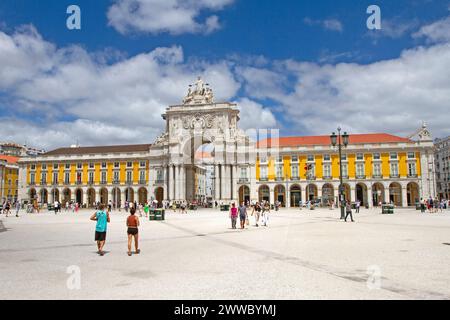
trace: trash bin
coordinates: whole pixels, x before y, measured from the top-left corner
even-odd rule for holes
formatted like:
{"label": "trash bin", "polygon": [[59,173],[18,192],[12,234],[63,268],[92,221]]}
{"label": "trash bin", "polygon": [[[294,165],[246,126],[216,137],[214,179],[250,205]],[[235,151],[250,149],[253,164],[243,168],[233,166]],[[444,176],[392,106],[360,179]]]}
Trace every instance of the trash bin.
{"label": "trash bin", "polygon": [[192,204],[190,205],[189,206],[189,210],[197,210],[197,205]]}
{"label": "trash bin", "polygon": [[386,205],[382,205],[382,214],[393,214],[394,212],[394,206],[389,204],[384,204]]}
{"label": "trash bin", "polygon": [[421,210],[421,206],[420,202],[416,202],[415,204],[416,210]]}
{"label": "trash bin", "polygon": [[220,205],[220,210],[223,211],[229,211],[230,209],[230,205],[226,204],[228,205]]}
{"label": "trash bin", "polygon": [[156,209],[155,212],[155,220],[162,221],[160,220],[165,220],[165,210],[163,209]]}

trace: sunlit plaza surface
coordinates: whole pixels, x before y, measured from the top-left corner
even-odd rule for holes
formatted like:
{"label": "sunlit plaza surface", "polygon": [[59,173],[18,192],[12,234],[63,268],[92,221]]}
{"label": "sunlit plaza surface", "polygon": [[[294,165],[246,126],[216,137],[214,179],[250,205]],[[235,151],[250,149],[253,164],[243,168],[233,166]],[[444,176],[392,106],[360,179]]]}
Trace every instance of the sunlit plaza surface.
{"label": "sunlit plaza surface", "polygon": [[[166,221],[150,221],[142,216],[140,231],[140,255],[127,256],[126,239],[125,212],[114,212],[111,217],[105,249],[107,253],[102,257],[97,254],[94,239],[95,222],[88,220],[93,211],[83,210],[78,213],[66,212],[56,215],[52,212],[33,214],[20,213],[20,217],[0,215],[0,299],[450,299],[450,211],[423,214],[413,209],[396,209],[395,214],[381,214],[381,209],[362,210],[354,215],[355,223],[339,220],[339,210],[320,209],[312,210],[290,208],[271,212],[268,226],[255,227],[251,215],[248,230],[232,230],[227,212],[211,209],[201,209],[183,214],[166,211]],[[79,287],[74,285],[73,270],[79,270]]]}

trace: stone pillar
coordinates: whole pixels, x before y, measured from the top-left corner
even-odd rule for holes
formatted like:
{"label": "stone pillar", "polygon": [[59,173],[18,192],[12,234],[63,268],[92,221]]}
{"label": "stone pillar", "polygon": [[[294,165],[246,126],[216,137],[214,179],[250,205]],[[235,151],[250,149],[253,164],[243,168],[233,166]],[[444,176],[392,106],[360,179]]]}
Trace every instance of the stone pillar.
{"label": "stone pillar", "polygon": [[387,203],[391,202],[390,201],[389,196],[389,187],[384,186],[384,197],[383,201]]}
{"label": "stone pillar", "polygon": [[275,197],[274,196],[274,189],[269,186],[269,192],[270,196],[269,201],[271,205],[274,204]]}
{"label": "stone pillar", "polygon": [[222,162],[220,165],[219,172],[220,170],[220,199],[223,200],[226,198],[225,193],[225,166]]}
{"label": "stone pillar", "polygon": [[[357,191],[356,187],[352,187],[351,190],[351,202],[356,202],[357,198]],[[360,199],[359,199],[360,201],[362,200]]]}
{"label": "stone pillar", "polygon": [[402,207],[408,207],[407,196],[407,188],[406,186],[402,186],[401,190],[402,194]]}
{"label": "stone pillar", "polygon": [[168,168],[168,174],[169,192],[169,197],[171,201],[174,200],[174,178],[173,180],[174,174],[174,167],[173,165],[169,165]]}
{"label": "stone pillar", "polygon": [[285,192],[286,196],[285,203],[286,208],[290,208],[291,203],[290,198],[290,192],[289,187],[286,183],[285,189],[286,188]]}
{"label": "stone pillar", "polygon": [[302,186],[301,189],[301,199],[302,203],[305,203],[307,201],[306,196],[307,192],[306,194],[306,186]]}
{"label": "stone pillar", "polygon": [[180,186],[179,179],[179,167],[180,166],[176,165],[174,167],[175,176],[174,174],[174,190],[175,188],[174,194],[174,198],[175,200],[179,200],[179,190]]}
{"label": "stone pillar", "polygon": [[90,204],[88,202],[88,194],[87,189],[83,189],[82,203],[80,204],[82,208],[83,204],[86,204],[88,208]]}
{"label": "stone pillar", "polygon": [[367,203],[369,208],[372,208],[373,206],[372,188],[367,188]]}
{"label": "stone pillar", "polygon": [[185,169],[183,165],[181,165],[180,168],[180,175],[179,179],[180,183],[180,198],[181,200],[185,200],[186,198],[186,176]]}
{"label": "stone pillar", "polygon": [[168,167],[166,164],[163,168],[164,186],[164,200],[167,200],[169,197],[168,184],[169,186],[168,181],[169,174]]}
{"label": "stone pillar", "polygon": [[96,189],[95,192],[95,202],[98,203],[100,202],[100,198],[101,194],[100,193],[100,189]]}
{"label": "stone pillar", "polygon": [[215,200],[219,200],[221,199],[220,194],[220,177],[219,166],[220,165],[216,164],[214,166],[215,181],[214,190],[215,194],[214,196]]}
{"label": "stone pillar", "polygon": [[120,192],[121,193],[119,206],[122,208],[124,203],[125,203],[125,190],[127,189],[121,189]]}

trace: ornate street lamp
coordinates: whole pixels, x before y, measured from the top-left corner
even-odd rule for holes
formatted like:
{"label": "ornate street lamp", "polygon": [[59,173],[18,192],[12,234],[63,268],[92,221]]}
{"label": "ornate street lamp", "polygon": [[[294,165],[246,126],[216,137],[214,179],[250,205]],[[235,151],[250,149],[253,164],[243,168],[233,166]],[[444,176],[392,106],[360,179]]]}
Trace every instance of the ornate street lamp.
{"label": "ornate street lamp", "polygon": [[339,197],[340,204],[341,210],[341,215],[340,219],[344,219],[345,217],[345,206],[344,201],[346,200],[345,198],[343,182],[342,169],[342,147],[346,147],[348,145],[349,141],[349,135],[345,131],[341,136],[341,128],[339,127],[337,128],[338,134],[336,135],[334,131],[330,136],[331,143],[333,147],[334,147],[338,146],[339,154],[340,174]]}

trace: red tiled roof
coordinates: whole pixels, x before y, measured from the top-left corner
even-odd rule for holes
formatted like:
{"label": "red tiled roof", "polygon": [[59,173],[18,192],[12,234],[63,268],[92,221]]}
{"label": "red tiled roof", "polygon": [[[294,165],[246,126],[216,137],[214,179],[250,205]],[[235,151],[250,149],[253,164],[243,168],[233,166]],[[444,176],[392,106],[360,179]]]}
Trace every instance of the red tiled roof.
{"label": "red tiled roof", "polygon": [[0,160],[6,160],[8,163],[13,164],[17,164],[17,163],[19,159],[19,157],[12,156],[6,155],[0,155]]}
{"label": "red tiled roof", "polygon": [[[275,147],[309,146],[316,145],[331,145],[330,136],[324,136],[309,136],[287,137],[271,138],[258,141],[257,146],[261,148],[270,146]],[[413,143],[413,141],[409,139],[384,133],[375,133],[371,134],[351,134],[349,137],[349,144],[366,144],[389,143]]]}

